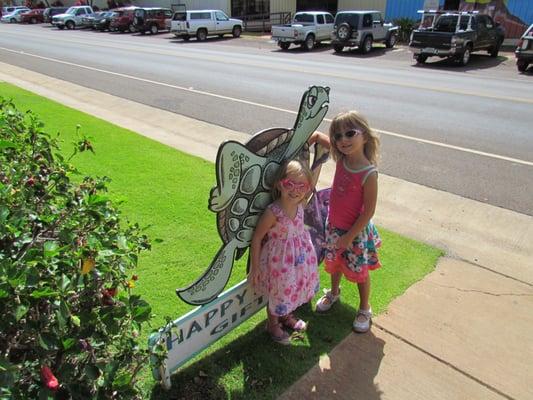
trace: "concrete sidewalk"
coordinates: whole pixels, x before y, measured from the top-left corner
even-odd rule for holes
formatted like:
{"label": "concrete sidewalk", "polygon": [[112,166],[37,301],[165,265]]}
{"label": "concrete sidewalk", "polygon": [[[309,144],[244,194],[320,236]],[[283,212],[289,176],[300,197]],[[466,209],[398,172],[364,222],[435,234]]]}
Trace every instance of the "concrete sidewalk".
{"label": "concrete sidewalk", "polygon": [[[328,398],[351,399],[533,399],[533,249],[533,218],[384,175],[380,175],[380,191],[376,222],[387,229],[445,249],[447,255],[440,260],[435,271],[409,289],[389,306],[388,311],[375,319],[372,331],[365,335],[350,335],[280,397],[284,399]],[[0,63],[0,79],[111,122],[207,160],[214,161],[219,144],[228,138],[244,142],[248,135],[129,101],[5,64]],[[334,165],[328,162],[322,173],[320,185],[330,185]]]}

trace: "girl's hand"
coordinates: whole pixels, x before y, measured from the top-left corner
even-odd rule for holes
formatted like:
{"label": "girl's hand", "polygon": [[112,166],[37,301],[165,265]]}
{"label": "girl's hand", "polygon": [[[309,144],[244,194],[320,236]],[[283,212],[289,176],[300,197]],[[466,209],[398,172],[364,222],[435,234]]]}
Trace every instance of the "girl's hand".
{"label": "girl's hand", "polygon": [[338,239],[336,243],[336,247],[338,250],[343,249],[347,249],[351,244],[353,240],[353,237],[347,232]]}
{"label": "girl's hand", "polygon": [[259,273],[258,268],[251,267],[249,273],[247,277],[248,284],[250,284],[253,288],[257,288],[259,283]]}

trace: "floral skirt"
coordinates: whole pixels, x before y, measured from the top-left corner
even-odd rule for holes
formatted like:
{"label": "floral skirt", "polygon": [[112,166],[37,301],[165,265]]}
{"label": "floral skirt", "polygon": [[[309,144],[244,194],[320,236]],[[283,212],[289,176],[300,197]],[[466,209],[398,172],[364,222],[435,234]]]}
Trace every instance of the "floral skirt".
{"label": "floral skirt", "polygon": [[350,281],[360,283],[366,282],[368,275],[368,270],[374,270],[381,267],[378,257],[377,250],[381,245],[381,240],[374,225],[371,220],[354,240],[349,248],[343,249],[336,249],[335,245],[340,236],[348,232],[334,227],[328,222],[326,226],[325,270],[330,274],[340,272]]}

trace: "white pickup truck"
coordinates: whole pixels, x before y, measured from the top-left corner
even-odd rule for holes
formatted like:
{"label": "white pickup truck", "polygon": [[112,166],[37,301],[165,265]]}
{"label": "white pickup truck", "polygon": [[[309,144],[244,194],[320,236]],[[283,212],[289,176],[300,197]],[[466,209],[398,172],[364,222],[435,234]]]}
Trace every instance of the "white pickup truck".
{"label": "white pickup truck", "polygon": [[170,30],[176,37],[181,38],[187,41],[192,37],[196,36],[198,41],[204,41],[209,36],[217,35],[221,37],[225,34],[232,34],[235,38],[240,37],[243,27],[243,20],[229,18],[222,10],[190,10],[188,11],[179,11],[175,12],[170,23]]}
{"label": "white pickup truck", "polygon": [[278,46],[283,50],[287,50],[291,43],[300,45],[306,50],[312,50],[318,42],[325,40],[330,40],[333,27],[334,18],[330,13],[324,12],[317,12],[307,11],[296,13],[291,24],[279,25],[272,26],[272,39],[277,42]]}
{"label": "white pickup truck", "polygon": [[71,6],[65,13],[52,16],[52,25],[53,25],[60,29],[64,29],[65,27],[68,29],[74,29],[77,27],[84,27],[83,18],[95,15],[92,7],[88,6]]}

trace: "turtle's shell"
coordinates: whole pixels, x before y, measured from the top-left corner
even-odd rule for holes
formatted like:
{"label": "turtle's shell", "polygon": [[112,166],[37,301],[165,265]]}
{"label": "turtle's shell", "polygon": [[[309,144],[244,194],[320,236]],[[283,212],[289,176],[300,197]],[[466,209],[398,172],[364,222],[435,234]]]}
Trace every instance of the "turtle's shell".
{"label": "turtle's shell", "polygon": [[[253,167],[243,172],[237,193],[228,206],[217,214],[217,228],[224,243],[231,241],[235,236],[243,242],[247,242],[246,237],[240,237],[239,233],[243,227],[253,230],[258,220],[265,208],[271,201],[271,183],[278,168],[268,168],[268,162],[266,170],[261,172],[261,179],[247,179],[247,175]],[[278,163],[284,162],[282,158],[294,132],[292,129],[282,128],[269,128],[254,135],[245,145],[247,149],[256,154]],[[309,159],[308,147],[304,146],[305,150],[301,158],[308,163]],[[239,253],[237,258],[243,254]]]}

